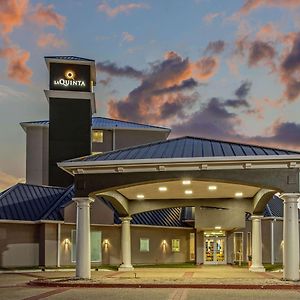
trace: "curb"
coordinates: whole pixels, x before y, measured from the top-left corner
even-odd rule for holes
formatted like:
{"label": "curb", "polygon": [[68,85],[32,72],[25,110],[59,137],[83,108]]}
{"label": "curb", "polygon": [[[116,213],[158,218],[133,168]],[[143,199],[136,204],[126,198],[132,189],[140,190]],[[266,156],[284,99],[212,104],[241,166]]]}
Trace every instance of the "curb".
{"label": "curb", "polygon": [[243,285],[233,284],[166,284],[144,283],[110,283],[66,283],[68,282],[62,283],[52,282],[40,280],[34,280],[27,283],[29,286],[40,287],[52,287],[85,288],[182,288],[205,289],[232,289],[271,290],[300,290],[300,285],[295,285],[285,284],[287,285],[279,284],[254,285],[248,284]]}

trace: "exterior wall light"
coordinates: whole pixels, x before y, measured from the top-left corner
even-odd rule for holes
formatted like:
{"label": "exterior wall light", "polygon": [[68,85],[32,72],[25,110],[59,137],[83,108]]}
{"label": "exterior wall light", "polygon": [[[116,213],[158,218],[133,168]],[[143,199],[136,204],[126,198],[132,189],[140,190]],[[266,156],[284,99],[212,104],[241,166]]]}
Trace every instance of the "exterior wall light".
{"label": "exterior wall light", "polygon": [[108,238],[107,240],[106,238],[103,242],[104,250],[107,251],[109,244]]}
{"label": "exterior wall light", "polygon": [[191,180],[186,179],[182,181],[182,184],[185,185],[190,185],[191,184]]}
{"label": "exterior wall light", "polygon": [[161,186],[160,188],[159,186],[159,191],[162,192],[167,191],[167,187],[163,186]]}
{"label": "exterior wall light", "polygon": [[243,193],[241,192],[236,192],[235,195],[235,197],[243,197]]}
{"label": "exterior wall light", "polygon": [[193,191],[191,190],[185,190],[185,194],[188,195],[194,194],[193,193]]}
{"label": "exterior wall light", "polygon": [[63,243],[65,251],[69,250],[71,243],[69,239],[67,238],[65,239],[64,239]]}
{"label": "exterior wall light", "polygon": [[217,190],[217,186],[213,185],[210,185],[208,188],[208,190],[212,191]]}

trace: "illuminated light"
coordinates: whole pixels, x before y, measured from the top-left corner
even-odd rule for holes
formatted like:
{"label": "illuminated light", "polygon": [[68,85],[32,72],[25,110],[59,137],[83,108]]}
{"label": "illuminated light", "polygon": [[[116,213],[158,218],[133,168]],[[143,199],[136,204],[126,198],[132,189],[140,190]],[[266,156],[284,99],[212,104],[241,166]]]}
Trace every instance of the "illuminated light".
{"label": "illuminated light", "polygon": [[236,192],[235,195],[235,197],[242,197],[243,195],[243,193],[241,192]]}
{"label": "illuminated light", "polygon": [[65,73],[65,77],[69,80],[74,80],[75,76],[75,72],[71,70],[67,70]]}
{"label": "illuminated light", "polygon": [[160,188],[159,186],[159,191],[163,192],[166,191],[167,191],[167,187],[163,186],[161,186]]}
{"label": "illuminated light", "polygon": [[221,228],[221,226],[215,226],[216,231],[217,230],[220,230]]}
{"label": "illuminated light", "polygon": [[137,197],[139,199],[144,199],[144,195],[142,194],[138,194]]}
{"label": "illuminated light", "polygon": [[185,190],[185,194],[188,195],[194,194],[193,193],[193,191],[191,190]]}
{"label": "illuminated light", "polygon": [[210,185],[208,188],[208,190],[212,191],[217,190],[217,186],[213,185]]}
{"label": "illuminated light", "polygon": [[182,183],[184,185],[190,185],[191,184],[191,180],[183,180]]}

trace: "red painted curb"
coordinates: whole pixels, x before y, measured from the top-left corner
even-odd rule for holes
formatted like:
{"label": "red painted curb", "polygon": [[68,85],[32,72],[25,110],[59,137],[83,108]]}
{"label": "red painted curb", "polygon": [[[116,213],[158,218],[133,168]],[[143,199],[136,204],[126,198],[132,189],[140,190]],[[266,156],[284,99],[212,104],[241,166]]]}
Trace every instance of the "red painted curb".
{"label": "red painted curb", "polygon": [[183,288],[206,289],[248,289],[271,290],[300,290],[300,285],[294,285],[288,284],[284,285],[280,284],[276,285],[269,284],[265,285],[253,285],[247,284],[243,285],[233,284],[168,284],[136,283],[131,284],[129,283],[67,283],[61,283],[45,281],[37,280],[29,281],[28,285],[32,286],[47,287],[61,287],[84,288]]}

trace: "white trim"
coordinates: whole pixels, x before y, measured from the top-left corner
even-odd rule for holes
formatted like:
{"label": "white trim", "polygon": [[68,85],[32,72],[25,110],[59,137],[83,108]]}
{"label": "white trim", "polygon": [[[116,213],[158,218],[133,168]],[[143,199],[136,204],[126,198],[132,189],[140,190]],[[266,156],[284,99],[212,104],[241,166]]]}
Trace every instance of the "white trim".
{"label": "white trim", "polygon": [[59,222],[57,225],[57,267],[60,267],[60,263],[61,247],[61,241],[60,243],[61,237],[61,225]]}
{"label": "white trim", "polygon": [[270,225],[271,227],[271,265],[274,265],[274,257],[275,259],[274,254],[274,221],[272,220]]}
{"label": "white trim", "polygon": [[[84,174],[107,173],[113,173],[117,172],[119,167],[122,167],[124,172],[138,172],[161,171],[163,166],[165,171],[196,170],[210,170],[231,169],[244,170],[251,162],[251,169],[257,169],[280,168],[284,169],[295,168],[300,168],[300,155],[271,155],[269,156],[251,156],[243,157],[239,156],[221,157],[206,157],[188,158],[148,159],[117,160],[101,161],[80,161],[62,162],[58,163],[58,166],[73,175],[77,173],[77,168],[80,168]],[[290,162],[294,163],[292,168]]]}

